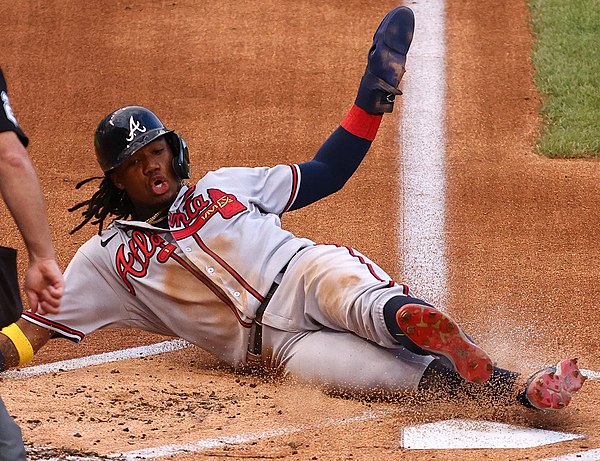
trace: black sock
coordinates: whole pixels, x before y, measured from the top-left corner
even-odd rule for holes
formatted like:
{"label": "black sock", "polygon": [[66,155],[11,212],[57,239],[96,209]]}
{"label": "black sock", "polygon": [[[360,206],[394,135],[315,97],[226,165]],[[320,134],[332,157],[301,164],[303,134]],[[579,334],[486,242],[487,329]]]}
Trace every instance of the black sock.
{"label": "black sock", "polygon": [[393,337],[396,342],[410,351],[418,355],[430,355],[432,354],[419,347],[408,338],[406,336],[399,326],[396,319],[396,314],[400,308],[407,304],[415,304],[433,307],[428,303],[419,299],[408,296],[396,296],[387,301],[383,309],[386,327]]}

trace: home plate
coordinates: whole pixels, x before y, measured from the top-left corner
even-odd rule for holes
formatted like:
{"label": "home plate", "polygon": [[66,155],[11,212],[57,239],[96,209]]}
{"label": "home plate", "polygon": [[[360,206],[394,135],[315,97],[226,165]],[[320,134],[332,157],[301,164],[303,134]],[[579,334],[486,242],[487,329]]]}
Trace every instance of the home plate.
{"label": "home plate", "polygon": [[585,437],[581,435],[551,431],[533,428],[521,427],[500,423],[480,421],[455,419],[409,427],[402,429],[400,443],[402,448],[411,449],[461,449],[490,448],[494,449],[503,448],[527,448],[551,444]]}

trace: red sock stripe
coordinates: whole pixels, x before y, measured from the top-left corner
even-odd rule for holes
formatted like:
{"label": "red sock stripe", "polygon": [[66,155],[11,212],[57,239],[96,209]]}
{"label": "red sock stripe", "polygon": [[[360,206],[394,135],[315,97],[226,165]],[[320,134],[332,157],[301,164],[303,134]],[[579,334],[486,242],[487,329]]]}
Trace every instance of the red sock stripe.
{"label": "red sock stripe", "polygon": [[382,119],[383,115],[376,115],[370,114],[357,106],[353,105],[346,117],[342,120],[341,125],[342,127],[352,134],[361,138],[373,141],[376,135]]}

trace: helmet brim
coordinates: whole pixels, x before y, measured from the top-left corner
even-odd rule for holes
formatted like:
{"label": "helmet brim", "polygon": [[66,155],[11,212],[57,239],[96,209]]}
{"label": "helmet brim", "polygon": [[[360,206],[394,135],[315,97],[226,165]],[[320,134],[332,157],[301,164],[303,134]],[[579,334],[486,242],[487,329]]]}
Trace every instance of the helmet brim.
{"label": "helmet brim", "polygon": [[158,128],[149,131],[142,135],[138,135],[131,143],[127,145],[125,149],[121,151],[111,168],[106,170],[104,174],[109,174],[122,164],[130,157],[136,153],[137,151],[161,137],[169,134],[173,132],[172,130],[168,130],[164,128]]}

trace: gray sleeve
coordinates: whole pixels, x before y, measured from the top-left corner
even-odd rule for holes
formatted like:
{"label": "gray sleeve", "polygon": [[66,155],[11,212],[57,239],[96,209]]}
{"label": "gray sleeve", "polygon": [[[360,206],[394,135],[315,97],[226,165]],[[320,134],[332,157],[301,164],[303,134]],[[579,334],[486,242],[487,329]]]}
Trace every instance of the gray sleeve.
{"label": "gray sleeve", "polygon": [[120,297],[117,290],[119,288],[109,270],[95,264],[80,249],[75,255],[68,266],[64,274],[65,284],[65,290],[60,310],[58,314],[40,316],[26,311],[23,316],[26,320],[52,330],[61,336],[74,341],[79,342],[88,334],[96,330],[110,326],[128,326],[130,319],[125,305],[126,299]]}

